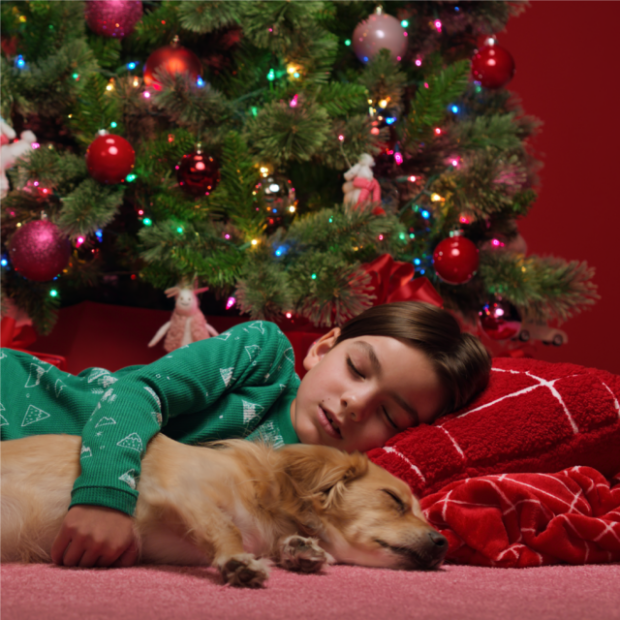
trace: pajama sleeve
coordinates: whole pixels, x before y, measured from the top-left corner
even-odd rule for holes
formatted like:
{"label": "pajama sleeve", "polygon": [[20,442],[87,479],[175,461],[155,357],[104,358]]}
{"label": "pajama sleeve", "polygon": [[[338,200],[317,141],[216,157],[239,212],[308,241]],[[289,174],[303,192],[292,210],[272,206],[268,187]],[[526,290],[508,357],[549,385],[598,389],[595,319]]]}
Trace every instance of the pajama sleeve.
{"label": "pajama sleeve", "polygon": [[177,350],[146,366],[125,374],[108,385],[83,430],[80,460],[81,474],[74,484],[71,505],[88,504],[114,508],[130,515],[134,514],[138,495],[137,486],[143,457],[150,439],[166,425],[184,421],[177,418],[188,416],[188,420],[199,420],[208,426],[217,402],[233,393],[240,408],[253,405],[252,415],[225,410],[226,416],[239,416],[237,424],[242,426],[237,436],[249,435],[260,422],[260,416],[254,415],[258,406],[243,400],[244,390],[253,390],[252,386],[262,386],[261,392],[280,392],[284,374],[294,374],[293,350],[288,340],[275,324],[257,321],[238,325],[219,336],[196,342]]}

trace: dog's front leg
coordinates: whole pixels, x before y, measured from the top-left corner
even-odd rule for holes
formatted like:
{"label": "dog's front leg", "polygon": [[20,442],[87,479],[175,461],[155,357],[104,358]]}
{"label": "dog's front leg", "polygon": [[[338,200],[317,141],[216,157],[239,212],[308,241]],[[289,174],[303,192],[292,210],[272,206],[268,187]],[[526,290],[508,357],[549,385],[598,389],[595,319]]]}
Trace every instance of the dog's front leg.
{"label": "dog's front leg", "polygon": [[319,546],[316,538],[309,538],[298,535],[291,535],[279,541],[279,559],[278,564],[287,570],[296,571],[307,573],[312,573],[320,571],[325,564],[330,564],[335,562],[334,558]]}

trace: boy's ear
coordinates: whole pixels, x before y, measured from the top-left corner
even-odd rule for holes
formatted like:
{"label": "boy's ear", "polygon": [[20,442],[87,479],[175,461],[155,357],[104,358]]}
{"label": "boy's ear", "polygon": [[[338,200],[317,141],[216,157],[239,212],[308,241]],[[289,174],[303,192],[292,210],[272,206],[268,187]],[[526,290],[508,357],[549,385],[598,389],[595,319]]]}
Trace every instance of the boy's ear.
{"label": "boy's ear", "polygon": [[305,370],[309,370],[316,365],[325,354],[335,345],[336,341],[340,334],[341,329],[338,327],[332,329],[317,340],[312,344],[305,357],[303,363]]}

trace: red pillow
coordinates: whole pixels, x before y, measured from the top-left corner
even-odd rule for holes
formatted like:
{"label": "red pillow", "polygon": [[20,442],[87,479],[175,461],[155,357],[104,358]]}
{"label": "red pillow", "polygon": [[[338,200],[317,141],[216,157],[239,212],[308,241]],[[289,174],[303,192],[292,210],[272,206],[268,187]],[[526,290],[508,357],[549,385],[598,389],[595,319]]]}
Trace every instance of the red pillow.
{"label": "red pillow", "polygon": [[620,472],[620,377],[604,371],[563,363],[552,363],[528,359],[495,358],[488,388],[465,409],[440,419],[434,424],[412,428],[394,437],[385,447],[370,451],[368,455],[371,460],[407,482],[419,497],[438,491],[447,484],[465,478],[489,474],[529,472],[554,473],[573,466],[590,466],[609,478]]}

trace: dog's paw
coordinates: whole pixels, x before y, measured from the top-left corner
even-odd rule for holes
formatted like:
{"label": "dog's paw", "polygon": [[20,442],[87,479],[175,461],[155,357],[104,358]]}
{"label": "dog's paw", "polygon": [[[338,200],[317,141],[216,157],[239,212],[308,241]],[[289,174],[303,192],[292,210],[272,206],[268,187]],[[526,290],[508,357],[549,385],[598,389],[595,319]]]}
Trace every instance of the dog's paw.
{"label": "dog's paw", "polygon": [[292,535],[283,540],[280,549],[280,556],[279,565],[288,570],[309,573],[319,572],[325,564],[333,563],[334,559],[323,549],[318,544],[316,539],[303,537],[298,535]]}
{"label": "dog's paw", "polygon": [[253,554],[244,553],[232,556],[224,562],[220,568],[220,571],[225,582],[233,586],[242,587],[260,587],[269,578],[269,571],[264,561],[256,558]]}

